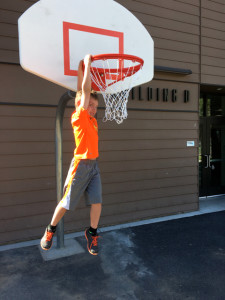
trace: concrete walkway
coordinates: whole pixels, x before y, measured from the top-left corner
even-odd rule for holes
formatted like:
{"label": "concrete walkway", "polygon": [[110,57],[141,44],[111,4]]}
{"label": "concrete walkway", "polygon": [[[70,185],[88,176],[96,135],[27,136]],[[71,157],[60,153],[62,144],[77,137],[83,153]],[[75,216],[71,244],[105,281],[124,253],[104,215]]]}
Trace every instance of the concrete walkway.
{"label": "concrete walkway", "polygon": [[0,252],[0,300],[34,300],[38,299],[89,300],[152,300],[181,300],[185,299],[192,300],[225,300],[225,211],[213,213],[200,215],[134,227],[119,229],[101,233],[101,252],[98,257],[92,256],[86,251],[86,239],[82,236],[74,238],[86,252],[55,260],[44,261],[37,246],[24,247]]}

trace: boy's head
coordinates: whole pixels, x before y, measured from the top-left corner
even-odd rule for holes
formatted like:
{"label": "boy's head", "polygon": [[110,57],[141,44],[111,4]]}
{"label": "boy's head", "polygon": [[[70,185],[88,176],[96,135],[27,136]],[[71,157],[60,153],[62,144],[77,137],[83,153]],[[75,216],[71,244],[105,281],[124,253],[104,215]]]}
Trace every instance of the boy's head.
{"label": "boy's head", "polygon": [[[92,91],[90,94],[90,98],[89,103],[87,110],[89,115],[92,117],[94,117],[97,112],[98,102],[98,96],[96,92]],[[82,91],[77,91],[75,99],[75,104],[76,110],[79,106],[81,101]]]}

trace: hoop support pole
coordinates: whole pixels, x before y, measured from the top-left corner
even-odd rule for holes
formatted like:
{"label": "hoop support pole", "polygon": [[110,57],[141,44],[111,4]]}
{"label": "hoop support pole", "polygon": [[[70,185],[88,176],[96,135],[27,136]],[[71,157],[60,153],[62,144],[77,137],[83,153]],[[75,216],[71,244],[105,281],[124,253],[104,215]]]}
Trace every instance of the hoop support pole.
{"label": "hoop support pole", "polygon": [[[62,197],[63,191],[63,180],[62,171],[63,167],[62,142],[62,138],[63,118],[64,114],[67,103],[74,97],[71,91],[68,91],[62,95],[59,101],[56,112],[55,136],[55,150],[56,172],[56,183],[57,203],[59,203],[60,202]],[[59,222],[57,226],[57,249],[64,248],[64,218],[62,218]]]}

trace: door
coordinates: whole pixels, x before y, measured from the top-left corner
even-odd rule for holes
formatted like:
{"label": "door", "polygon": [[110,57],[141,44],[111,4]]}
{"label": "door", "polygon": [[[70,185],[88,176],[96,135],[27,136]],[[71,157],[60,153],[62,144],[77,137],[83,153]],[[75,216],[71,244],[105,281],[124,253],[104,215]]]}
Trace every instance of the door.
{"label": "door", "polygon": [[200,123],[199,146],[199,178],[200,196],[208,196],[212,195],[225,194],[225,109],[223,109],[224,105],[225,97],[220,95],[203,95],[202,93],[200,100]]}

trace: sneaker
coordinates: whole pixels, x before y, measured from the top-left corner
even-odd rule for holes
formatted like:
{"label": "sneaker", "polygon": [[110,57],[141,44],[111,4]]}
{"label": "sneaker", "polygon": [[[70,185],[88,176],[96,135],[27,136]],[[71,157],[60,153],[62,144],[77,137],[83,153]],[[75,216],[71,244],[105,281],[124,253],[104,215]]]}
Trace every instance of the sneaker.
{"label": "sneaker", "polygon": [[89,230],[87,228],[85,231],[85,236],[87,240],[87,247],[90,254],[94,255],[98,255],[99,250],[98,249],[98,240],[99,236],[97,235],[94,236],[90,234]]}
{"label": "sneaker", "polygon": [[55,231],[54,233],[51,229],[47,227],[45,231],[45,233],[41,240],[40,244],[42,249],[45,250],[49,250],[51,247],[53,242],[52,240],[55,233]]}

